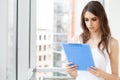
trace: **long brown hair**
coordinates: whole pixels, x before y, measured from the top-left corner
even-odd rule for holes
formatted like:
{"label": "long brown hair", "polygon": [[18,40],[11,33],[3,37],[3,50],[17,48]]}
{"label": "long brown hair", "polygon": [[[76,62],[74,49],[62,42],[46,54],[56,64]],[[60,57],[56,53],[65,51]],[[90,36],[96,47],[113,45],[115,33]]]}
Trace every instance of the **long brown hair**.
{"label": "long brown hair", "polygon": [[90,36],[89,30],[88,29],[85,23],[84,16],[86,11],[89,11],[90,12],[99,18],[100,22],[100,28],[102,33],[101,37],[101,41],[99,42],[98,47],[100,49],[102,45],[102,50],[106,49],[109,54],[108,47],[108,43],[109,45],[108,40],[111,35],[111,34],[108,22],[107,16],[105,11],[101,3],[97,1],[91,1],[89,2],[88,3],[84,8],[81,15],[81,26],[83,30],[83,33],[81,34],[83,41],[83,43],[85,43],[89,40]]}

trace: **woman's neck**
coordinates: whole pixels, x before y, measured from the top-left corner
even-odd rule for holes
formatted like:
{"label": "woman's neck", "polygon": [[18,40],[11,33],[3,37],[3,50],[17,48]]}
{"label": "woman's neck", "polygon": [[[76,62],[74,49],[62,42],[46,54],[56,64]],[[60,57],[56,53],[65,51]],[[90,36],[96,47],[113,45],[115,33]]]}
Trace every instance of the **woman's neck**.
{"label": "woman's neck", "polygon": [[97,33],[90,33],[90,39],[94,40],[98,40],[101,39],[101,33],[99,32]]}
{"label": "woman's neck", "polygon": [[89,43],[91,47],[97,47],[99,42],[101,41],[101,34],[99,33],[91,33],[90,35],[90,39],[88,40],[88,44]]}

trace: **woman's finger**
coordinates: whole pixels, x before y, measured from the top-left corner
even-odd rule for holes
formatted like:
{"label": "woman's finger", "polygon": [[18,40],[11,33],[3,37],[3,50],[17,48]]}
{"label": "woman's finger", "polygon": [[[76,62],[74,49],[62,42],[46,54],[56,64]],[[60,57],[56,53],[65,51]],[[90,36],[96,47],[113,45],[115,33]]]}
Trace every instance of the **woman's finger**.
{"label": "woman's finger", "polygon": [[100,77],[100,73],[101,73],[99,69],[93,66],[92,66],[88,68],[88,71],[97,77]]}

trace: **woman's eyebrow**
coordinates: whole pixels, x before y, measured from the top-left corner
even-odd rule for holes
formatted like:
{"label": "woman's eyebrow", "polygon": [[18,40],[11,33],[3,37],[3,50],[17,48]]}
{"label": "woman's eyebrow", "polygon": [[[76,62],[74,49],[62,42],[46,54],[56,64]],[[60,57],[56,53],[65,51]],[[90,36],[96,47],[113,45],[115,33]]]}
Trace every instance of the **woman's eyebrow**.
{"label": "woman's eyebrow", "polygon": [[93,18],[97,18],[96,15],[95,17],[91,17]]}
{"label": "woman's eyebrow", "polygon": [[[95,15],[94,17],[90,17],[93,18],[97,18]],[[86,19],[89,17],[84,17]]]}

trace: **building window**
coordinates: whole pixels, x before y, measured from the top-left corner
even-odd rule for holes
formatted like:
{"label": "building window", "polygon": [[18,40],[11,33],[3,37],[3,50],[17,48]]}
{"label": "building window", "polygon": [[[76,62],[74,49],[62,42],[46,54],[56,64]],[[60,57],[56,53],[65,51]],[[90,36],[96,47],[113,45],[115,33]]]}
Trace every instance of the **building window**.
{"label": "building window", "polygon": [[46,45],[44,45],[44,51],[46,51]]}
{"label": "building window", "polygon": [[39,35],[39,40],[41,40],[41,35]]}
{"label": "building window", "polygon": [[46,40],[46,35],[44,35],[44,40]]}
{"label": "building window", "polygon": [[39,51],[41,51],[41,45],[39,45]]}
{"label": "building window", "polygon": [[46,61],[46,55],[44,55],[44,61]]}
{"label": "building window", "polygon": [[39,56],[39,61],[41,61],[41,56]]}
{"label": "building window", "polygon": [[40,64],[39,67],[42,67]]}

